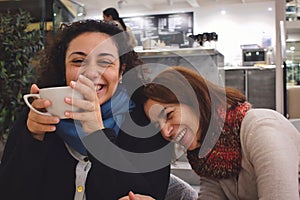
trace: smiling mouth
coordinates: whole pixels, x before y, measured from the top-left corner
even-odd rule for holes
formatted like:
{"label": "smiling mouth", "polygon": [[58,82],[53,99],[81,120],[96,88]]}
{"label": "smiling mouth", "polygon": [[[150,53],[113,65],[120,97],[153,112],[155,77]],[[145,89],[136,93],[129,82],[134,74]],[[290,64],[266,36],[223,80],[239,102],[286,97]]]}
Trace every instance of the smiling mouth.
{"label": "smiling mouth", "polygon": [[179,144],[180,144],[180,142],[185,135],[187,131],[187,128],[184,128],[177,136],[174,141]]}
{"label": "smiling mouth", "polygon": [[104,85],[100,84],[99,84],[95,86],[96,91],[101,91],[104,87]]}

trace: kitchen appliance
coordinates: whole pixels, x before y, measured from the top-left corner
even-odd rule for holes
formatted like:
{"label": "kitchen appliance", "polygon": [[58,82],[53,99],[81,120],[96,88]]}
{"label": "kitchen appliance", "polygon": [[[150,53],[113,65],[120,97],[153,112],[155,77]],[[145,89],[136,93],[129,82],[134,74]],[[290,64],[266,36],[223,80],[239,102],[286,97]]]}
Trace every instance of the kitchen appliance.
{"label": "kitchen appliance", "polygon": [[242,65],[245,66],[252,66],[256,64],[266,64],[267,62],[267,50],[263,48],[253,48],[249,49],[245,48],[247,49],[242,49]]}

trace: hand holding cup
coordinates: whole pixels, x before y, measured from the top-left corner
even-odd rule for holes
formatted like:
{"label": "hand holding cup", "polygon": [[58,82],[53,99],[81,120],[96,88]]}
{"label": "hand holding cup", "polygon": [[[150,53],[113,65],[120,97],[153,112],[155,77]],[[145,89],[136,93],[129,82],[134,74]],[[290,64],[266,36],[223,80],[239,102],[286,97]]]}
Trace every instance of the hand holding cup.
{"label": "hand holding cup", "polygon": [[[33,84],[31,88],[31,94],[27,94],[23,97],[27,105],[31,108],[27,120],[27,128],[32,134],[34,138],[39,140],[43,140],[45,132],[52,132],[56,130],[56,126],[54,126],[60,122],[60,118],[67,118],[63,115],[64,109],[79,110],[73,106],[64,103],[64,98],[67,95],[71,95],[68,97],[77,96],[77,94],[73,96],[73,90],[68,87],[63,87],[63,89],[39,89],[37,85]],[[60,90],[59,95],[64,97],[60,97],[59,99],[61,99],[58,104],[60,108],[64,108],[61,110],[56,107],[54,107],[56,104],[58,94],[52,92],[57,90]],[[28,99],[32,97],[36,98],[31,104]],[[79,94],[78,98],[82,98],[82,95]],[[47,112],[43,112],[40,110],[47,110]],[[52,90],[48,95],[47,91]],[[56,98],[54,103],[53,98]],[[46,96],[43,95],[47,93]]]}

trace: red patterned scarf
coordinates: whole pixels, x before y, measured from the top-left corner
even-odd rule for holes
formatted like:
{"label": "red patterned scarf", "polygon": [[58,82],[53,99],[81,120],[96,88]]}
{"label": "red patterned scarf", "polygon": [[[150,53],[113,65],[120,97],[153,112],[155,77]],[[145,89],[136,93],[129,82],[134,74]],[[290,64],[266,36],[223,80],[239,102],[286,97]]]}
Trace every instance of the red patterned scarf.
{"label": "red patterned scarf", "polygon": [[251,106],[248,102],[244,102],[233,108],[228,109],[224,125],[220,136],[215,145],[212,149],[205,157],[201,158],[198,156],[200,148],[187,152],[187,157],[191,165],[193,170],[200,176],[208,177],[213,178],[226,178],[238,175],[241,168],[241,152],[240,133],[240,129],[242,121],[246,113],[251,107]]}

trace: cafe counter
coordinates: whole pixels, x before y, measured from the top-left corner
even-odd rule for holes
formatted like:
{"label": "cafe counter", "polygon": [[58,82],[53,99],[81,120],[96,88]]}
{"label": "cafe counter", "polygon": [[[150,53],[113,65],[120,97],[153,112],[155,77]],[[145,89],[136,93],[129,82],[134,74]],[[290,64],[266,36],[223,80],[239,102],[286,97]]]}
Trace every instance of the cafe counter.
{"label": "cafe counter", "polygon": [[226,66],[223,68],[225,72],[225,84],[226,86],[235,88],[239,90],[244,93],[249,102],[256,108],[265,108],[276,109],[276,85],[275,81],[276,77],[276,65],[262,65],[260,66],[238,66],[228,67]]}
{"label": "cafe counter", "polygon": [[168,66],[183,66],[197,71],[208,80],[222,86],[226,86],[233,87],[241,91],[253,105],[255,108],[266,108],[275,109],[275,66],[236,66],[230,67],[224,66],[224,56],[215,49],[193,48],[188,48],[184,49],[158,49],[137,51],[140,57],[144,62],[142,73],[146,80],[150,81],[160,72]]}
{"label": "cafe counter", "polygon": [[144,75],[150,80],[158,74],[162,70],[169,66],[182,66],[196,70],[203,76],[207,79],[213,82],[219,84],[223,84],[219,82],[225,79],[222,78],[223,70],[218,69],[224,67],[224,56],[219,52],[215,49],[197,48],[184,48],[182,49],[159,49],[145,50],[137,51],[140,57],[143,61],[145,63],[143,72],[145,71]]}

